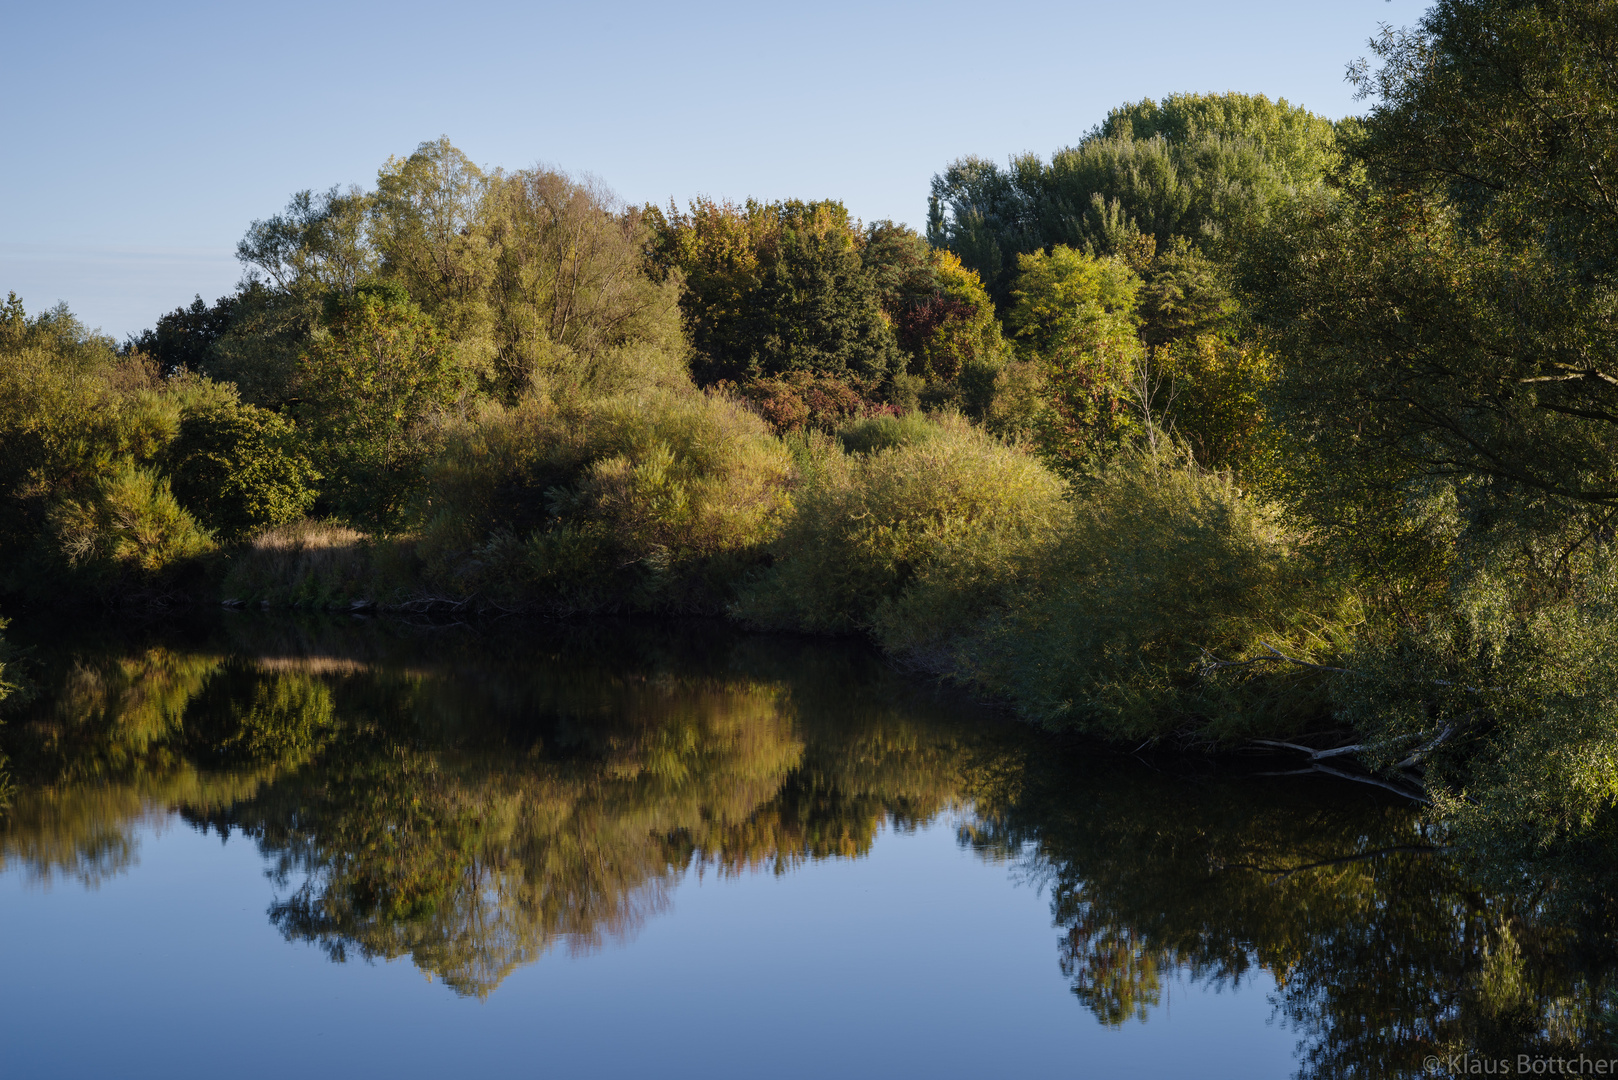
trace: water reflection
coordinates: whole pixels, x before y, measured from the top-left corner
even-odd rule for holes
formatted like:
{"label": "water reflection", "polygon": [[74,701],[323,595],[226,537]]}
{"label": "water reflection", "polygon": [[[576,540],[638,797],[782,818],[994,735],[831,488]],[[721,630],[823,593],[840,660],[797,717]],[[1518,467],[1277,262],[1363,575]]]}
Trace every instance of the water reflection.
{"label": "water reflection", "polygon": [[1373,792],[1157,766],[1052,741],[931,694],[852,647],[740,636],[718,627],[597,624],[560,630],[277,620],[241,615],[216,625],[37,639],[39,697],[0,730],[18,787],[0,838],[0,864],[90,886],[131,866],[141,825],[176,814],[195,828],[249,836],[267,861],[277,893],[268,917],[288,940],[314,942],[335,960],[404,957],[460,994],[488,996],[513,969],[558,946],[576,952],[633,935],[688,873],[786,872],[805,860],[861,857],[883,827],[906,829],[954,812],[963,845],[1046,887],[1057,932],[1055,957],[1079,1004],[1105,1025],[1150,1021],[1177,974],[1210,988],[1258,982],[1297,1034],[1301,1076],[1416,1075],[1430,1053],[1588,1052],[1613,1042],[1618,991],[1609,892],[1518,866],[1512,888],[1493,887],[1423,830],[1411,808]]}

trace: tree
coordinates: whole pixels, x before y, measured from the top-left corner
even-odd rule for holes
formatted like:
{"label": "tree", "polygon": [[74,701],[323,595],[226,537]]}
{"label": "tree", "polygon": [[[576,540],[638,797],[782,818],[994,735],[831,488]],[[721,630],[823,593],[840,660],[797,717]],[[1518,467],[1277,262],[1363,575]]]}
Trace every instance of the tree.
{"label": "tree", "polygon": [[1141,280],[1126,264],[1114,257],[1098,258],[1059,244],[1048,255],[1040,252],[1018,256],[1019,274],[1007,323],[1022,356],[1038,364],[1046,384],[1050,409],[1041,422],[1036,435],[1047,460],[1070,475],[1095,467],[1137,423],[1126,398],[1128,387],[1143,358],[1135,310]]}
{"label": "tree", "polygon": [[1178,238],[1210,251],[1227,249],[1234,238],[1263,223],[1276,208],[1320,186],[1338,157],[1333,124],[1285,101],[1273,102],[1261,95],[1173,95],[1160,106],[1149,100],[1117,108],[1078,144],[1055,152],[1048,164],[1032,153],[1013,157],[1005,168],[980,158],[961,158],[932,179],[927,239],[935,246],[948,248],[979,273],[1002,308],[1009,305],[1017,255],[1061,244],[1098,254],[1128,254],[1143,233],[1167,251]]}
{"label": "tree", "polygon": [[491,240],[488,207],[492,179],[444,137],[423,143],[406,159],[389,158],[379,171],[369,234],[381,258],[379,276],[402,286],[414,302],[446,333],[444,345],[457,353],[460,366],[492,378],[496,345],[490,292],[499,249]]}
{"label": "tree", "polygon": [[419,468],[430,448],[424,441],[424,425],[462,398],[471,385],[471,374],[457,366],[441,332],[398,285],[362,285],[351,294],[329,294],[324,318],[329,332],[314,339],[298,364],[299,416],[310,432],[318,460],[331,478],[327,491],[334,507],[379,528],[398,524],[410,493],[419,481]]}
{"label": "tree", "polygon": [[897,321],[905,310],[936,295],[939,284],[932,250],[924,238],[908,227],[883,219],[868,226],[860,246],[861,263],[870,275],[880,304],[891,320]]}
{"label": "tree", "polygon": [[651,234],[644,210],[624,206],[600,184],[578,181],[560,172],[536,168],[492,177],[488,209],[490,241],[497,253],[490,293],[495,323],[496,363],[499,384],[509,397],[535,386],[555,393],[587,386],[599,390],[684,382],[686,348],[680,324],[677,280],[655,281],[646,274],[642,259]]}
{"label": "tree", "polygon": [[1459,833],[1517,855],[1612,834],[1618,743],[1612,526],[1618,515],[1618,342],[1612,257],[1618,210],[1608,199],[1618,158],[1618,78],[1610,62],[1618,37],[1618,11],[1593,0],[1532,4],[1501,0],[1441,0],[1414,31],[1377,40],[1383,68],[1358,74],[1363,88],[1380,96],[1352,143],[1337,197],[1298,205],[1246,253],[1242,277],[1281,364],[1271,398],[1291,455],[1271,481],[1327,551],[1370,586],[1374,617],[1349,665],[1360,674],[1339,687],[1339,715],[1376,747],[1372,763],[1392,767],[1395,744],[1422,746],[1443,735],[1425,773],[1429,794]]}
{"label": "tree", "polygon": [[681,304],[695,350],[695,372],[700,382],[741,381],[799,370],[880,382],[896,368],[898,350],[871,273],[861,261],[862,240],[841,203],[831,201],[729,204],[697,199],[685,213],[671,205],[666,215],[659,212],[650,263],[663,275],[679,270],[687,285]]}
{"label": "tree", "polygon": [[167,374],[184,370],[201,371],[208,365],[214,344],[229,330],[234,320],[235,297],[224,297],[211,306],[204,303],[198,293],[191,304],[159,317],[154,327],[128,339],[124,347],[124,352],[139,352],[155,358]]}
{"label": "tree", "polygon": [[1003,350],[1001,331],[992,303],[975,272],[963,266],[955,253],[944,250],[932,253],[930,271],[936,284],[931,294],[918,298],[898,314],[899,340],[909,355],[909,373],[930,379],[955,380],[971,368],[998,368]]}
{"label": "tree", "polygon": [[225,542],[238,540],[261,528],[283,524],[306,514],[314,505],[318,475],[298,444],[295,426],[274,412],[234,402],[220,402],[183,413],[177,436],[164,452],[173,492],[182,505]]}
{"label": "tree", "polygon": [[1160,103],[1149,98],[1115,107],[1095,131],[1100,137],[1140,140],[1160,137],[1171,143],[1191,144],[1209,135],[1227,139],[1243,139],[1256,145],[1284,182],[1298,189],[1312,188],[1333,171],[1339,161],[1335,124],[1281,98],[1273,102],[1265,96],[1231,93],[1172,93]]}
{"label": "tree", "polygon": [[248,281],[264,278],[283,291],[316,301],[329,289],[351,290],[361,281],[375,274],[379,259],[368,228],[372,197],[355,186],[344,192],[335,186],[319,195],[308,189],[294,194],[281,214],[252,222],[236,250],[238,259],[248,268]]}
{"label": "tree", "polygon": [[1618,80],[1602,65],[1618,35],[1618,17],[1598,3],[1527,6],[1490,0],[1436,4],[1416,33],[1386,36],[1376,44],[1387,65],[1361,85],[1380,96],[1354,149],[1370,180],[1347,188],[1341,201],[1303,206],[1252,250],[1245,266],[1256,312],[1289,360],[1278,388],[1288,424],[1313,446],[1338,490],[1395,487],[1416,477],[1463,483],[1462,499],[1485,519],[1506,505],[1548,498],[1576,516],[1602,519],[1618,504],[1618,381],[1606,360],[1614,351],[1612,252],[1618,236],[1618,207],[1605,202],[1618,161]]}
{"label": "tree", "polygon": [[[604,186],[541,167],[509,173],[481,170],[444,137],[420,144],[406,159],[391,158],[379,169],[376,190],[295,194],[282,214],[253,223],[237,250],[248,274],[237,294],[205,312],[194,305],[184,318],[208,323],[208,340],[198,340],[192,365],[236,382],[247,401],[277,407],[291,396],[292,367],[316,329],[329,291],[350,293],[366,282],[393,281],[442,331],[457,366],[476,375],[482,389],[511,401],[532,390],[555,394],[687,381],[675,279],[648,276],[643,258],[650,234],[643,210],[625,206]],[[137,341],[145,347],[167,349],[176,314]]]}

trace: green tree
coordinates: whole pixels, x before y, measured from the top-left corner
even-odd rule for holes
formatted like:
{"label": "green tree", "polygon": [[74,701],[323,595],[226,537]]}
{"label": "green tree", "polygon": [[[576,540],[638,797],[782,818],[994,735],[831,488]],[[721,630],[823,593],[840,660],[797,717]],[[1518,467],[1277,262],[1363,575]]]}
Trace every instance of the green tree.
{"label": "green tree", "polygon": [[1150,98],[1113,108],[1095,133],[1108,138],[1150,139],[1158,136],[1172,143],[1193,143],[1207,136],[1242,139],[1255,144],[1285,183],[1302,190],[1316,185],[1337,166],[1336,124],[1282,98],[1273,102],[1263,95],[1228,93],[1172,93],[1159,103]]}
{"label": "green tree", "polygon": [[291,398],[293,367],[320,323],[324,296],[378,280],[397,283],[441,330],[457,366],[476,375],[482,388],[510,401],[532,391],[544,394],[611,391],[652,384],[671,386],[686,382],[684,342],[677,305],[679,281],[649,277],[642,261],[649,234],[644,212],[624,205],[605,187],[541,167],[509,173],[480,169],[444,137],[423,143],[406,158],[390,158],[378,172],[376,190],[295,194],[283,213],[253,223],[237,249],[248,276],[236,295],[207,310],[196,305],[167,316],[136,342],[164,359],[183,352],[190,366],[236,382],[248,402],[277,407]]}
{"label": "green tree", "polygon": [[249,282],[263,277],[281,290],[315,302],[329,289],[350,290],[375,273],[379,260],[367,226],[373,197],[354,186],[345,193],[335,186],[319,195],[307,189],[292,196],[283,212],[266,219],[254,220],[237,247],[237,257],[248,269]]}
{"label": "green tree", "polygon": [[300,447],[295,426],[274,412],[235,402],[222,402],[183,413],[177,436],[165,452],[165,462],[174,493],[192,514],[224,540],[236,541],[261,528],[287,523],[306,514],[314,505],[318,475]]}
{"label": "green tree", "polygon": [[1039,366],[1049,408],[1042,413],[1036,432],[1041,451],[1051,463],[1069,475],[1079,474],[1101,463],[1139,423],[1127,395],[1144,358],[1135,311],[1141,279],[1117,257],[1098,258],[1059,244],[1048,255],[1040,252],[1022,255],[1007,324],[1023,356]]}
{"label": "green tree", "polygon": [[327,491],[334,507],[374,526],[393,527],[400,523],[410,493],[420,482],[420,467],[432,450],[424,426],[464,397],[472,378],[458,366],[440,331],[398,285],[363,285],[350,294],[329,294],[325,319],[330,331],[312,342],[298,364],[299,418],[310,433],[313,449],[331,479]]}
{"label": "green tree", "polygon": [[191,305],[179,308],[158,318],[155,327],[129,339],[124,348],[124,352],[138,352],[156,359],[167,374],[184,370],[201,371],[210,366],[213,346],[230,328],[235,319],[236,296],[223,297],[213,305],[206,305],[198,294]]}
{"label": "green tree", "polygon": [[488,206],[492,180],[445,137],[422,143],[407,159],[389,158],[379,171],[368,229],[381,260],[379,275],[400,285],[446,335],[440,347],[454,350],[461,366],[484,377],[492,377],[496,344],[490,292],[499,251],[492,241]]}
{"label": "green tree", "polygon": [[1320,186],[1338,157],[1333,124],[1283,100],[1273,102],[1261,95],[1188,95],[1121,106],[1077,145],[1056,151],[1047,164],[1034,154],[1017,155],[1004,167],[980,158],[961,158],[932,179],[928,234],[931,244],[955,251],[967,266],[978,272],[1003,308],[1009,303],[1017,256],[1061,244],[1100,254],[1128,254],[1143,233],[1165,251],[1179,238],[1208,250],[1225,250],[1234,238],[1264,223],[1275,209]]}
{"label": "green tree", "polygon": [[1611,253],[1618,215],[1603,199],[1618,152],[1618,125],[1602,119],[1618,101],[1618,85],[1599,66],[1618,24],[1601,4],[1565,4],[1531,8],[1502,3],[1436,4],[1417,31],[1376,42],[1386,64],[1376,75],[1362,74],[1364,88],[1380,95],[1355,150],[1370,179],[1334,202],[1302,207],[1252,249],[1245,268],[1257,315],[1270,327],[1287,362],[1277,392],[1287,422],[1314,451],[1318,499],[1372,506],[1375,492],[1415,482],[1453,484],[1471,518],[1494,520],[1504,507],[1554,503],[1562,509],[1545,520],[1553,530],[1569,519],[1602,520],[1618,502],[1618,383],[1602,358],[1613,350]]}
{"label": "green tree", "polygon": [[498,383],[509,398],[530,390],[558,394],[583,391],[606,392],[656,385],[671,386],[686,382],[686,347],[678,309],[679,283],[671,279],[656,282],[644,271],[643,254],[652,234],[644,210],[625,206],[596,182],[580,182],[560,172],[538,168],[493,176],[488,209],[490,242],[498,252],[489,297],[494,310]]}
{"label": "green tree", "polygon": [[1598,2],[1523,5],[1505,0],[1442,0],[1413,31],[1379,38],[1380,71],[1358,73],[1363,88],[1379,97],[1351,146],[1355,159],[1336,198],[1298,205],[1246,253],[1244,280],[1281,363],[1271,397],[1292,455],[1271,479],[1327,550],[1371,583],[1376,617],[1348,665],[1362,674],[1341,684],[1339,714],[1367,735],[1374,764],[1425,761],[1427,785],[1445,817],[1502,847],[1533,851],[1606,833],[1618,793],[1615,701],[1612,524],[1618,517],[1618,389],[1612,260],[1618,210],[1606,200],[1618,154],[1618,85],[1608,61],[1618,37],[1618,13]]}

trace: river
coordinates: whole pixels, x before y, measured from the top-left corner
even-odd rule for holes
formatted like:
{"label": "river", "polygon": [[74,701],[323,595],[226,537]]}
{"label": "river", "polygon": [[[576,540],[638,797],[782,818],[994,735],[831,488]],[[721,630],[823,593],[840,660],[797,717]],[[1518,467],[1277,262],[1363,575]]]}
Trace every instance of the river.
{"label": "river", "polygon": [[170,622],[101,617],[12,626],[35,695],[4,713],[10,808],[0,819],[0,1073],[22,1077],[536,1076],[541,1077],[1388,1077],[1455,1073],[1456,1054],[1483,1060],[1601,1052],[1618,1026],[1618,980],[1602,903],[1551,904],[1544,889],[1503,885],[1445,847],[1413,805],[1370,786],[1320,777],[1274,777],[1275,763],[1141,756],[1045,734],[890,667],[858,643],[753,635],[705,622],[420,624],[382,619],[301,619],[248,612]]}

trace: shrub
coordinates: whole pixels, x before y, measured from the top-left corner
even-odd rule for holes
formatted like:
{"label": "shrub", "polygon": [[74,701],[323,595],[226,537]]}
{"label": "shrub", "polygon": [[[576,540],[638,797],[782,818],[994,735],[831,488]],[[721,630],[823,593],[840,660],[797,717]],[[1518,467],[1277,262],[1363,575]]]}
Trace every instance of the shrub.
{"label": "shrub", "polygon": [[213,537],[175,499],[166,480],[146,469],[126,463],[97,480],[87,496],[66,498],[51,509],[48,522],[61,556],[70,568],[102,580],[149,579],[214,549]]}
{"label": "shrub", "polygon": [[1272,508],[1244,494],[1228,475],[1129,455],[1105,472],[1087,497],[1075,501],[1073,518],[987,632],[954,650],[959,673],[1048,723],[1117,738],[1142,739],[1184,731],[1219,740],[1247,734],[1300,731],[1327,711],[1322,672],[1275,656],[1328,664],[1349,647],[1360,609],[1352,594],[1329,577]]}
{"label": "shrub", "polygon": [[[779,434],[810,428],[825,430],[884,409],[876,400],[874,385],[855,378],[825,375],[799,370],[753,380],[734,388]],[[733,389],[728,382],[721,389]]]}
{"label": "shrub", "polygon": [[[14,297],[0,311],[0,567],[0,584],[33,592],[61,575],[63,527],[71,533],[72,562],[86,573],[92,566],[119,575],[152,559],[165,560],[163,541],[136,558],[112,557],[109,552],[146,541],[119,540],[108,530],[115,516],[144,535],[174,538],[186,530],[169,513],[173,498],[165,486],[160,498],[155,492],[155,467],[178,431],[182,412],[235,400],[233,389],[193,375],[164,376],[155,361],[138,353],[119,357],[108,340],[88,332],[62,307],[29,318]],[[138,482],[130,470],[142,470],[147,476]],[[169,518],[167,525],[158,525],[153,515]]]}
{"label": "shrub", "polygon": [[944,430],[944,426],[918,413],[912,413],[899,417],[887,416],[871,417],[851,424],[840,429],[837,434],[845,452],[865,454],[923,442]]}
{"label": "shrub", "polygon": [[1344,663],[1357,674],[1336,681],[1334,696],[1339,715],[1370,748],[1366,764],[1386,769],[1407,761],[1419,765],[1438,814],[1469,850],[1495,856],[1503,863],[1543,857],[1572,839],[1611,841],[1618,795],[1618,555],[1605,543],[1568,551],[1549,545],[1536,554],[1550,562],[1566,552],[1566,563],[1552,569],[1523,554],[1535,546],[1518,529],[1500,528],[1490,551],[1480,542],[1456,571],[1440,604],[1365,638]]}
{"label": "shrub", "polygon": [[932,434],[880,449],[873,437],[869,453],[844,456],[821,443],[811,481],[798,497],[790,522],[773,548],[777,562],[738,604],[737,615],[756,625],[819,632],[871,631],[892,649],[919,659],[937,650],[940,641],[977,621],[998,591],[1014,580],[1062,518],[1062,490],[1059,481],[1033,458],[953,416],[927,422]]}
{"label": "shrub", "polygon": [[191,512],[226,541],[235,541],[258,529],[283,524],[304,516],[313,505],[318,474],[296,444],[293,425],[273,412],[231,401],[187,411],[181,419],[177,436],[164,454],[175,493]]}
{"label": "shrub", "polygon": [[771,537],[786,506],[792,459],[759,418],[726,397],[655,389],[645,393],[561,404],[530,399],[510,408],[492,406],[447,430],[445,449],[428,468],[422,550],[437,579],[460,591],[483,591],[565,610],[671,609],[716,610]]}

